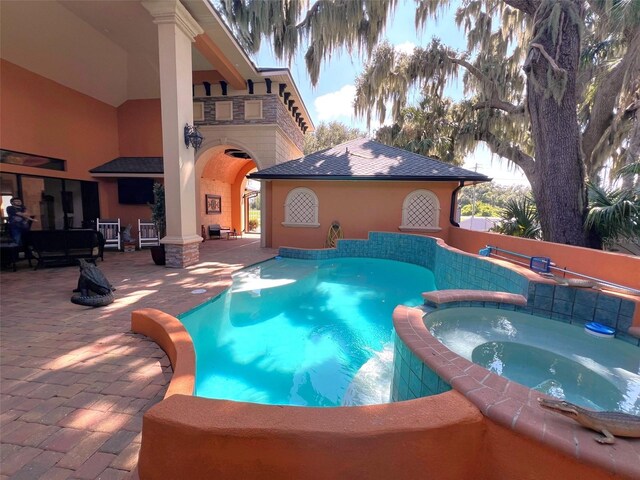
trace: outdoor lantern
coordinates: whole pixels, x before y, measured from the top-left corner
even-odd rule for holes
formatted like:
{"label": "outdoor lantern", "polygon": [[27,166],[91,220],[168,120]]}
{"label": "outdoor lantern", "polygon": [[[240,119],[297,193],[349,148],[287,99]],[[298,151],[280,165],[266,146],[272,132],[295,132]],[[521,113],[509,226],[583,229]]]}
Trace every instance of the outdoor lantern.
{"label": "outdoor lantern", "polygon": [[188,149],[190,144],[197,151],[200,147],[202,143],[203,139],[202,135],[198,130],[196,126],[191,126],[187,123],[184,128],[184,141]]}

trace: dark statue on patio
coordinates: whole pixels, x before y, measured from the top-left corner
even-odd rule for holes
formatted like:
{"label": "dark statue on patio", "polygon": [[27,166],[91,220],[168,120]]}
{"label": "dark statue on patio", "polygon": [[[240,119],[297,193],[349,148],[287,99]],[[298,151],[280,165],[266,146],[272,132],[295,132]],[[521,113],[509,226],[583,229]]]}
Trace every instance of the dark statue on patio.
{"label": "dark statue on patio", "polygon": [[71,302],[75,304],[86,306],[96,307],[108,305],[114,301],[113,293],[115,289],[106,278],[100,269],[95,265],[83,259],[79,259],[80,272],[80,276],[78,280],[78,285],[73,296],[71,298]]}

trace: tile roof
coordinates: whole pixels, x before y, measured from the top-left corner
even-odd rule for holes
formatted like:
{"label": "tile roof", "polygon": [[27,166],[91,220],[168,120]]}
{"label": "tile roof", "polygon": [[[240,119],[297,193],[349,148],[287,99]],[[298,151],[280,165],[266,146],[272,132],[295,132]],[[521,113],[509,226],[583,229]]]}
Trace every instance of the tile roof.
{"label": "tile roof", "polygon": [[163,174],[163,157],[119,157],[88,171],[91,173],[96,174]]}
{"label": "tile roof", "polygon": [[250,179],[297,179],[334,180],[338,179],[349,180],[428,180],[435,181],[454,180],[491,181],[487,176],[395,147],[391,147],[366,138],[359,138],[303,157],[264,169],[249,175]]}

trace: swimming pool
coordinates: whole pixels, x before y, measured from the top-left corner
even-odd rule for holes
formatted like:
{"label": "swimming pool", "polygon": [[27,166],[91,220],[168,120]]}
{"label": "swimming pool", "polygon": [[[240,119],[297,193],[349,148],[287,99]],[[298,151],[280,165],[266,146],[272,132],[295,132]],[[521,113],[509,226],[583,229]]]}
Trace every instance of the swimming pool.
{"label": "swimming pool", "polygon": [[179,317],[192,338],[196,354],[196,384],[194,394],[203,397],[282,405],[329,406],[380,403],[388,401],[391,372],[392,311],[397,304],[418,305],[422,303],[421,293],[436,289],[433,272],[423,267],[403,262],[371,258],[345,258],[315,261],[279,258],[253,266],[234,275],[232,288],[215,298]]}
{"label": "swimming pool", "polygon": [[578,326],[518,312],[487,308],[461,307],[432,312],[425,316],[425,324],[432,335],[454,352],[492,372],[552,396],[593,409],[618,411],[639,415],[640,411],[640,348],[616,339],[598,338],[588,334]]}

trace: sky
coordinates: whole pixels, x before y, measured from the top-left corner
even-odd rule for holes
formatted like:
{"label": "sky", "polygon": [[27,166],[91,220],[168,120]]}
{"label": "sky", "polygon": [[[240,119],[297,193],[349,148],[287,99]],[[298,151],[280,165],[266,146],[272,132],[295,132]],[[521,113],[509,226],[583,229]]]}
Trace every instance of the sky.
{"label": "sky", "polygon": [[[365,62],[354,52],[352,56],[347,52],[335,52],[329,61],[323,62],[317,86],[313,87],[304,62],[304,51],[300,52],[291,65],[286,65],[286,61],[280,61],[275,58],[269,42],[265,41],[261,50],[253,59],[258,67],[277,67],[288,66],[316,127],[322,122],[338,121],[366,131],[366,120],[353,117],[352,103],[355,92],[355,80],[362,70]],[[459,50],[464,50],[466,46],[466,39],[463,31],[456,26],[453,18],[454,9],[442,13],[437,21],[430,20],[422,31],[417,31],[414,25],[415,5],[412,0],[399,0],[394,16],[387,23],[386,40],[400,50],[411,51],[415,45],[425,46],[433,37],[438,37],[447,45]],[[526,179],[516,166],[507,166],[507,162],[492,156],[486,147],[481,146],[472,154],[465,158],[464,167],[484,174],[493,178],[494,182],[507,185],[526,184]],[[458,81],[448,87],[447,94],[456,100],[463,97],[462,82]],[[373,125],[371,134],[377,125]]]}

